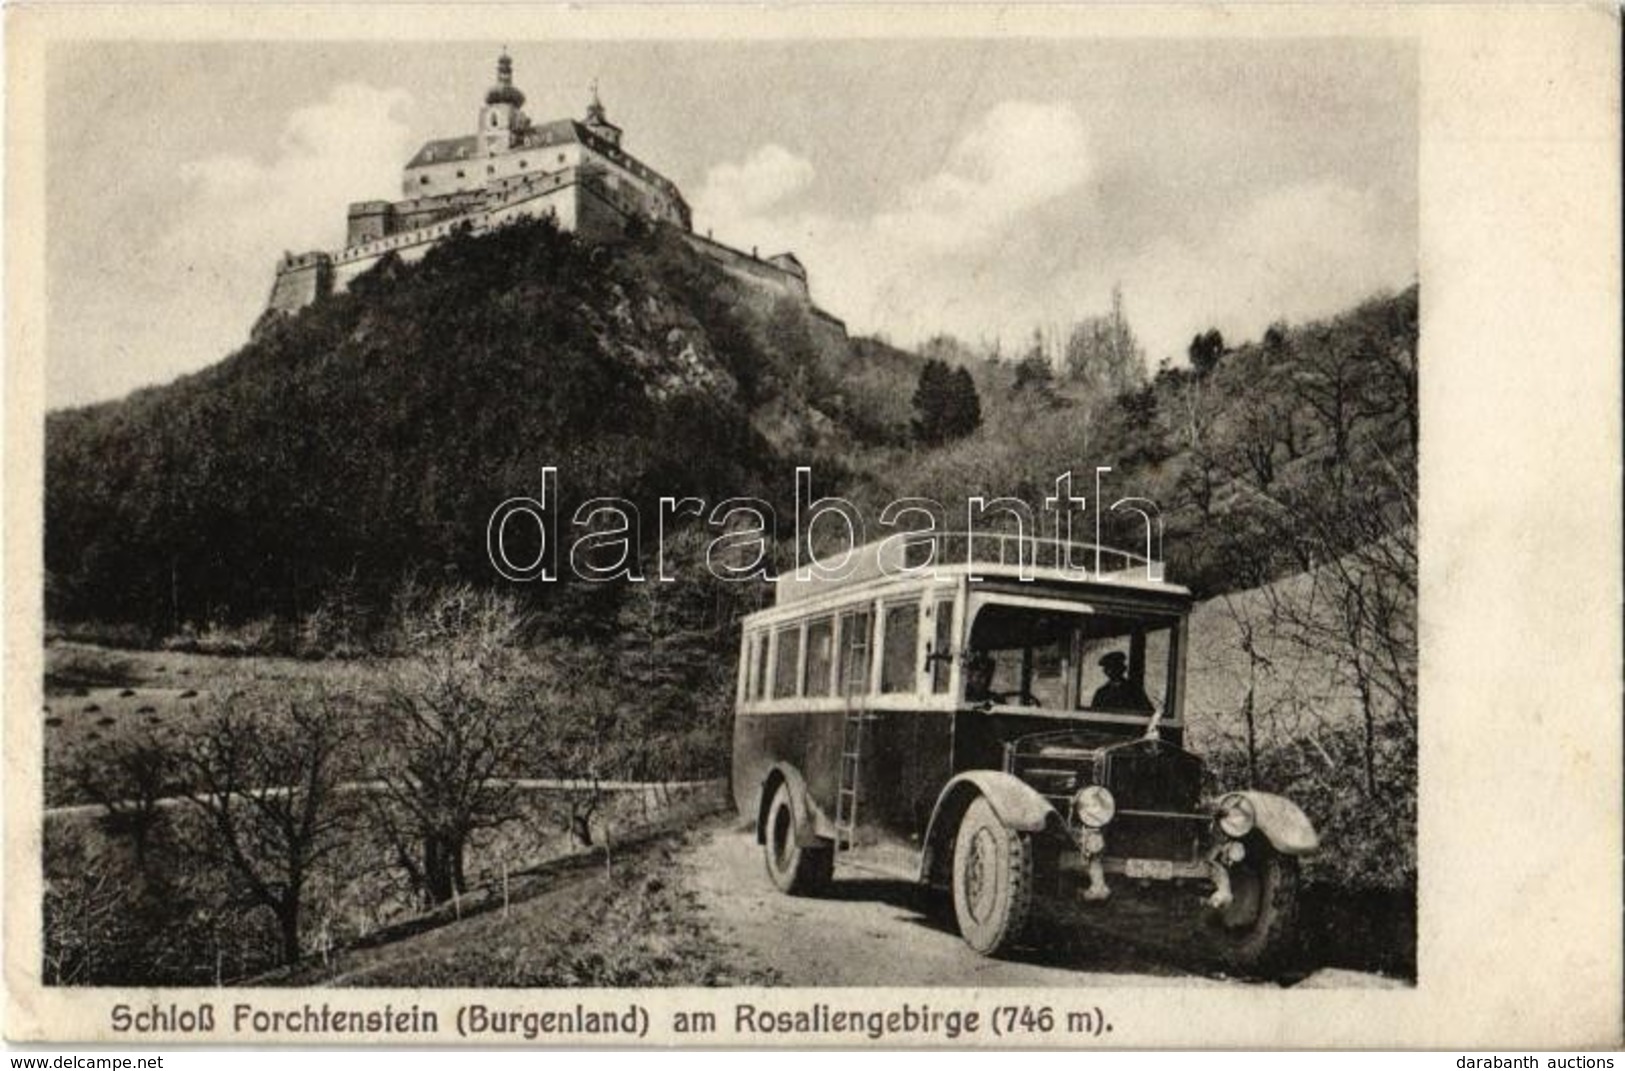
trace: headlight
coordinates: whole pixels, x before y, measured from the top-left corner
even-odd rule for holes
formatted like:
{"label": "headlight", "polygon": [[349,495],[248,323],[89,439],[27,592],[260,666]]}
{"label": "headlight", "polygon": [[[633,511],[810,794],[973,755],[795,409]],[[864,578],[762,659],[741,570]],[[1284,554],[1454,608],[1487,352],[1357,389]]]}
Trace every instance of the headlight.
{"label": "headlight", "polygon": [[1091,828],[1101,828],[1111,821],[1115,814],[1115,802],[1110,792],[1104,786],[1092,785],[1080,790],[1075,796],[1073,801],[1074,811],[1079,821],[1085,826]]}
{"label": "headlight", "polygon": [[1218,807],[1218,823],[1220,828],[1227,836],[1238,839],[1244,837],[1253,830],[1256,822],[1256,815],[1252,804],[1244,795],[1234,793],[1221,798]]}

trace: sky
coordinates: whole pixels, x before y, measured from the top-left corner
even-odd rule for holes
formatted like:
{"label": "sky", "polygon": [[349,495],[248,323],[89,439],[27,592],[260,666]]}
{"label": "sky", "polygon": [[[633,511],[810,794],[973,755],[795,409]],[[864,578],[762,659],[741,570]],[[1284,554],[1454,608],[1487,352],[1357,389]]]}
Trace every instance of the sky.
{"label": "sky", "polygon": [[323,43],[71,43],[52,47],[47,84],[47,399],[52,408],[95,402],[200,369],[242,346],[267,297],[281,252],[342,246],[349,201],[399,197],[400,168],[425,139],[469,133],[505,43],[533,120],[582,115],[594,78],[629,151],[676,182],[692,204],[695,230],[764,255],[792,249],[808,268],[815,300],[858,332],[910,346],[941,332],[1018,351],[1032,336],[1108,310],[1114,284],[1151,363],[1183,357],[1191,335],[1215,326],[1232,342],[1258,337],[1270,322],[1328,316],[1372,293],[1409,286],[1417,272],[1417,66],[1414,46],[1393,40],[1005,40]]}

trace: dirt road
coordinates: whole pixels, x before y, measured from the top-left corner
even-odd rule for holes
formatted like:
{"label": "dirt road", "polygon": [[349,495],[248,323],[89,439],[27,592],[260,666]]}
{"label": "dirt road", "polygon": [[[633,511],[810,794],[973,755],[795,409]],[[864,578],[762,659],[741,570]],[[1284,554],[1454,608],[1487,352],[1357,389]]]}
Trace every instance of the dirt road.
{"label": "dirt road", "polygon": [[771,972],[780,984],[804,986],[1203,986],[1260,984],[1219,977],[1164,961],[1147,952],[1094,934],[1008,959],[987,959],[967,948],[954,928],[950,909],[923,900],[911,883],[844,874],[829,897],[815,899],[783,896],[768,882],[759,848],[750,832],[734,826],[697,835],[682,858],[685,882],[695,893],[709,929],[729,948],[724,954],[742,967]]}

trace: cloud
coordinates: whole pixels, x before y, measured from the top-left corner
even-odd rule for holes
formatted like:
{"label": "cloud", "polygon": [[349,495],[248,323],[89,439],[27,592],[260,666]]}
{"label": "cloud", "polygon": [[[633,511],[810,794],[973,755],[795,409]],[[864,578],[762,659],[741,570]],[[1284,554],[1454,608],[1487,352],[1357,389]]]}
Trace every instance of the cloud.
{"label": "cloud", "polygon": [[[740,163],[714,168],[696,201],[700,226],[743,248],[794,249],[810,269],[815,297],[860,332],[881,332],[906,345],[945,330],[971,340],[1023,341],[1036,326],[1053,327],[1106,311],[1113,284],[1122,284],[1129,316],[1152,361],[1182,355],[1191,336],[1214,325],[1234,341],[1257,337],[1277,317],[1295,321],[1334,313],[1383,287],[1404,286],[1416,273],[1416,231],[1387,198],[1336,180],[1297,182],[1196,209],[1169,192],[1166,208],[1127,222],[1105,219],[1092,182],[1101,167],[1081,115],[1070,105],[1007,100],[962,128],[938,169],[907,184],[866,216],[808,204],[816,190],[814,166],[777,145],[763,146]],[[1144,197],[1160,197],[1154,173]],[[1168,176],[1166,191],[1178,191],[1180,176]]]}
{"label": "cloud", "polygon": [[906,185],[869,216],[854,216],[785,202],[815,185],[814,165],[777,145],[764,146],[739,163],[713,168],[695,201],[699,226],[742,248],[795,249],[814,270],[814,288],[820,300],[863,330],[880,330],[904,338],[952,326],[951,309],[966,306],[964,290],[1007,258],[1020,255],[1009,242],[1034,212],[1066,195],[1077,197],[1094,170],[1084,123],[1073,106],[1008,100],[995,106],[959,132],[937,169]]}
{"label": "cloud", "polygon": [[284,250],[328,249],[343,244],[345,207],[353,199],[398,197],[399,169],[410,147],[410,130],[401,117],[410,113],[411,97],[403,90],[344,83],[319,102],[292,112],[277,135],[274,153],[267,157],[225,153],[181,162],[176,167],[178,194],[154,240],[125,258],[118,273],[118,299],[110,303],[91,293],[78,308],[80,336],[96,340],[90,350],[102,356],[91,365],[74,363],[91,359],[68,355],[52,361],[57,395],[86,396],[82,383],[93,373],[103,397],[146,383],[164,381],[211,363],[245,342],[270,293],[276,261]]}
{"label": "cloud", "polygon": [[284,248],[325,248],[340,244],[343,213],[348,200],[396,197],[401,164],[409,150],[410,130],[401,116],[408,113],[413,99],[402,89],[379,89],[358,83],[337,86],[325,100],[292,113],[278,137],[276,154],[267,161],[231,154],[184,162],[178,173],[191,198],[183,220],[168,237],[177,255],[208,251],[212,260],[224,249],[239,250],[246,259],[273,256]]}
{"label": "cloud", "polygon": [[958,139],[941,171],[902,190],[899,209],[880,214],[874,225],[888,238],[935,252],[984,244],[1027,212],[1084,184],[1091,171],[1083,121],[1071,106],[1011,101],[996,105]]}
{"label": "cloud", "polygon": [[[1414,232],[1381,196],[1332,181],[1293,184],[1259,195],[1197,240],[1154,242],[1120,265],[1120,278],[1132,302],[1130,317],[1152,357],[1183,355],[1192,335],[1215,325],[1232,342],[1258,338],[1276,318],[1294,322],[1335,314],[1382,288],[1407,285],[1417,269]],[[1092,282],[1097,289],[1110,284],[1098,275]]]}
{"label": "cloud", "polygon": [[696,207],[704,215],[721,218],[754,215],[781,203],[809,185],[814,177],[814,168],[810,161],[777,144],[769,144],[759,148],[742,163],[724,163],[708,170],[704,185],[695,200]]}
{"label": "cloud", "polygon": [[100,286],[79,286],[72,295],[71,321],[50,364],[52,404],[113,396],[143,384],[165,381],[210,364],[245,342],[271,291],[276,261],[284,250],[331,249],[343,243],[345,207],[351,199],[398,197],[400,167],[411,147],[411,131],[402,116],[411,114],[412,97],[403,90],[350,83],[337,86],[323,99],[290,113],[279,130],[273,127],[263,137],[275,147],[268,155],[221,153],[177,162],[173,190],[153,205],[152,238],[109,254],[108,262],[76,266],[79,281],[106,278]]}

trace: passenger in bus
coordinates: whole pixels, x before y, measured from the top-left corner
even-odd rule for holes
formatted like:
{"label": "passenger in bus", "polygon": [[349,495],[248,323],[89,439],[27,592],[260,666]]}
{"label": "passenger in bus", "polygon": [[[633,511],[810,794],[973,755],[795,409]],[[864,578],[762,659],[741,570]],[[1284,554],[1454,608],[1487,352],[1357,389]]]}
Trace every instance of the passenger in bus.
{"label": "passenger in bus", "polygon": [[1128,678],[1128,656],[1120,651],[1112,651],[1102,657],[1098,662],[1107,676],[1107,682],[1098,688],[1094,694],[1090,705],[1091,709],[1148,712],[1152,710],[1152,704],[1138,684]]}

